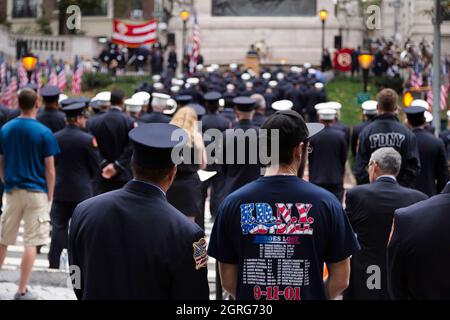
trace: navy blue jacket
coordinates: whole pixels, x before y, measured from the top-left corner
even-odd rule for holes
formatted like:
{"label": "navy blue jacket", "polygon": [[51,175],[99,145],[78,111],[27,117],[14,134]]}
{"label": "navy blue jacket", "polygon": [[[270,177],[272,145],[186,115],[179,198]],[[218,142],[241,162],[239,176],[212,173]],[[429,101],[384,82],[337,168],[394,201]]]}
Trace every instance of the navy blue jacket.
{"label": "navy blue jacket", "polygon": [[312,148],[312,152],[309,156],[309,178],[310,182],[320,185],[326,184],[343,185],[344,176],[348,150],[345,135],[342,131],[335,129],[333,125],[332,127],[327,127],[309,140]]}
{"label": "navy blue jacket", "polygon": [[415,188],[430,196],[436,195],[443,190],[448,180],[447,160],[445,148],[442,141],[431,134],[425,129],[415,128],[413,131],[416,137],[418,145],[421,165],[421,169],[416,181]]}
{"label": "navy blue jacket", "polygon": [[359,135],[365,127],[366,127],[373,121],[367,120],[360,123],[359,123],[353,127],[351,137],[351,147],[352,155],[355,156],[356,156],[357,147]]}
{"label": "navy blue jacket", "polygon": [[66,126],[65,118],[66,120],[66,118],[64,113],[58,110],[52,109],[42,109],[38,114],[36,119],[54,132],[54,133],[62,129]]}
{"label": "navy blue jacket", "polygon": [[227,129],[229,129],[231,125],[231,121],[230,121],[225,117],[217,113],[208,113],[202,117],[202,128],[203,134],[206,130],[211,129],[217,129],[223,132]]}
{"label": "navy blue jacket", "polygon": [[450,243],[449,231],[450,227],[449,211],[450,205],[450,184],[447,184],[443,192],[425,201],[420,202],[408,207],[395,211],[394,230],[388,249],[387,261],[388,265],[388,289],[392,299],[408,299],[421,300],[450,299],[450,279],[447,274],[447,270],[450,270],[450,257],[449,253]]}
{"label": "navy blue jacket", "polygon": [[[353,300],[384,300],[389,299],[387,288],[386,249],[391,229],[395,210],[429,198],[424,194],[414,189],[410,189],[400,186],[394,179],[387,177],[380,177],[375,183],[358,186],[346,192],[346,212],[350,222],[361,246],[361,250],[353,255],[351,262],[350,284],[344,295],[344,299]],[[367,279],[371,274],[367,272],[369,266],[375,265],[380,267],[381,277],[381,288],[369,290],[367,286]]]}
{"label": "navy blue jacket", "polygon": [[146,113],[140,116],[139,121],[139,122],[144,123],[169,123],[171,119],[167,116],[162,113],[158,112],[153,112],[151,113]]}
{"label": "navy blue jacket", "polygon": [[90,132],[96,137],[101,157],[100,165],[102,168],[109,163],[118,163],[115,167],[118,172],[119,173],[110,180],[118,181],[127,181],[131,179],[131,171],[129,167],[132,153],[128,137],[128,133],[134,126],[134,120],[130,117],[114,107],[107,112],[96,117],[89,127]]}
{"label": "navy blue jacket", "polygon": [[69,254],[70,264],[79,266],[81,273],[81,287],[75,290],[78,299],[150,299],[163,300],[174,299],[181,300],[202,299],[207,300],[209,296],[207,269],[203,261],[199,266],[193,257],[207,252],[205,243],[200,250],[195,251],[196,244],[203,243],[204,233],[199,227],[168,203],[163,191],[154,185],[134,180],[129,182],[122,188],[87,200],[78,205],[74,213],[70,227],[69,238]]}
{"label": "navy blue jacket", "polygon": [[355,177],[359,185],[369,183],[368,173],[366,169],[370,159],[371,154],[378,149],[384,147],[392,147],[398,151],[402,157],[402,165],[399,174],[397,178],[399,183],[404,186],[413,188],[418,175],[420,171],[420,160],[416,138],[414,134],[407,128],[399,122],[398,118],[394,115],[386,114],[377,116],[372,123],[367,126],[361,133],[359,137],[359,148],[356,155],[355,164]]}
{"label": "navy blue jacket", "polygon": [[[249,139],[243,136],[234,137],[234,158],[231,157],[230,150],[233,140],[232,136],[235,129],[241,129],[245,132],[255,130],[257,136],[259,128],[253,125],[251,121],[247,120],[241,120],[234,125],[232,130],[227,130],[224,134],[224,146],[226,147],[224,151],[224,164],[221,170],[225,179],[225,182],[223,190],[223,195],[224,197],[243,186],[244,185],[257,179],[261,176],[261,166],[260,168],[258,153],[254,154],[255,150],[249,152],[250,148],[256,146],[250,143]],[[238,163],[238,158],[243,156],[242,152],[237,152],[237,146],[240,144],[246,147],[245,157],[243,163]],[[250,164],[251,156],[256,156],[256,163]],[[226,164],[227,160],[227,153],[233,163],[231,164]]]}
{"label": "navy blue jacket", "polygon": [[73,125],[69,125],[56,133],[55,137],[61,150],[59,154],[55,156],[56,178],[54,196],[54,201],[77,202],[82,201],[93,196],[92,183],[99,170],[99,155],[95,138],[91,135],[85,132]]}

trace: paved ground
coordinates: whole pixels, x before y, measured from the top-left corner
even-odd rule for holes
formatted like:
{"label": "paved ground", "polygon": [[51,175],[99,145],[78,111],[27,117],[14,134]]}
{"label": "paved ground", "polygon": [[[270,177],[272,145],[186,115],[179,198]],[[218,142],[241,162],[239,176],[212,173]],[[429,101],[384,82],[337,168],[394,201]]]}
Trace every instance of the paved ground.
{"label": "paved ground", "polygon": [[[43,300],[72,300],[76,298],[72,290],[68,285],[68,274],[57,270],[49,270],[47,257],[48,251],[48,245],[43,247],[37,258],[30,283],[30,289],[35,293]],[[19,277],[19,270],[23,248],[22,244],[23,239],[22,234],[24,228],[20,228],[17,244],[9,247],[8,254],[3,268],[0,272],[0,300],[5,300],[12,299],[17,289],[17,284]],[[208,261],[208,279],[210,286],[210,298],[215,300],[215,281],[216,277],[215,266],[215,259],[210,257]],[[345,177],[345,189],[351,188],[355,183],[348,164]],[[212,227],[209,210],[208,208],[205,213],[206,237],[208,242]],[[208,201],[206,207],[209,208]]]}
{"label": "paved ground", "polygon": [[[38,295],[41,300],[72,300],[76,299],[74,292],[68,285],[68,274],[57,270],[52,270],[48,269],[48,262],[47,257],[49,245],[43,247],[36,260],[29,288],[34,293]],[[0,300],[7,300],[12,299],[17,289],[17,285],[19,277],[19,271],[21,259],[23,252],[23,229],[21,226],[19,233],[17,244],[8,248],[8,253],[2,271],[0,271]],[[209,257],[208,264],[208,278],[210,285],[210,295],[211,299],[215,299],[215,259]],[[210,215],[208,210],[205,221],[206,227],[205,233],[208,241],[212,228],[212,223],[210,220]]]}

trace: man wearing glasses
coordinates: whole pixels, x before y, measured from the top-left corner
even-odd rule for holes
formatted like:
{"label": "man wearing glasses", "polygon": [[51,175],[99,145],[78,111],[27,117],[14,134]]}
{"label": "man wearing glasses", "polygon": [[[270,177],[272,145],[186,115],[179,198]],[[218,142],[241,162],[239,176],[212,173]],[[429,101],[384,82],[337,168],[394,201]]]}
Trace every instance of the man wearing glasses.
{"label": "man wearing glasses", "polygon": [[372,154],[367,167],[370,184],[355,187],[346,193],[346,213],[361,245],[361,250],[352,256],[351,263],[351,273],[349,287],[344,294],[344,300],[382,300],[389,299],[387,288],[386,261],[386,250],[395,210],[426,199],[426,195],[419,191],[400,186],[396,178],[401,168],[402,160],[400,153],[393,148],[388,147],[378,149]]}

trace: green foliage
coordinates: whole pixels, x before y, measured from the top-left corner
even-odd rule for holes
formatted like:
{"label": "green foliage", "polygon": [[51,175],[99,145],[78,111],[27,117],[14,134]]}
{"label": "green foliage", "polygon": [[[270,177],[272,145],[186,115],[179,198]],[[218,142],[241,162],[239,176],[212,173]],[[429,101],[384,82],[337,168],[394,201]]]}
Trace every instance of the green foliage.
{"label": "green foliage", "polygon": [[95,94],[101,91],[109,91],[114,88],[118,88],[122,89],[127,97],[130,97],[135,91],[140,84],[144,81],[151,82],[151,76],[121,76],[117,77],[116,81],[113,81],[110,74],[94,73],[84,73],[82,81],[82,87],[83,91],[88,91],[91,93],[89,95]]}
{"label": "green foliage", "polygon": [[[357,102],[357,95],[363,91],[363,83],[361,78],[351,78],[343,76],[339,76],[330,82],[326,87],[328,99],[330,101],[336,101],[342,103],[341,120],[348,125],[353,126],[362,120],[362,114],[360,106]],[[376,99],[377,89],[370,80],[368,89],[372,99]]]}
{"label": "green foliage", "polygon": [[36,21],[39,27],[39,30],[42,34],[47,35],[51,35],[53,32],[51,26],[49,15],[47,12],[47,11],[43,5],[42,8],[42,15]]}
{"label": "green foliage", "polygon": [[95,73],[84,73],[82,79],[82,89],[85,91],[89,91],[93,90],[102,91],[102,89],[107,87],[113,83],[112,79],[110,75],[109,74]]}
{"label": "green foliage", "polygon": [[379,91],[385,88],[390,88],[394,90],[399,94],[401,94],[403,90],[403,81],[400,77],[396,77],[392,78],[393,77],[382,76],[384,77],[378,77],[374,79],[374,82],[378,90]]}

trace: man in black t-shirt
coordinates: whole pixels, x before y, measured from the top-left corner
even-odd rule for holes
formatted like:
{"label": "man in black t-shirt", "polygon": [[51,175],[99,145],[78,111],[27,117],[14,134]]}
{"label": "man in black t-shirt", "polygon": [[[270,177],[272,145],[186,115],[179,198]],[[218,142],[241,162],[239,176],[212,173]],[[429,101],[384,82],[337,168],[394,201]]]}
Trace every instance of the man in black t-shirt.
{"label": "man in black t-shirt", "polygon": [[[279,161],[273,160],[267,168],[265,176],[237,190],[228,196],[221,205],[212,231],[208,253],[218,261],[222,285],[232,296],[239,300],[315,300],[336,298],[348,285],[350,270],[350,256],[358,250],[359,246],[348,220],[340,204],[331,193],[298,177],[302,175],[307,155],[308,139],[324,127],[320,124],[306,124],[301,116],[295,111],[277,111],[263,124],[261,138],[271,136],[269,150],[276,151],[275,142],[279,145]],[[327,281],[323,280],[324,263],[326,263],[329,274]],[[271,137],[277,137],[273,130],[278,130],[279,140]]]}

